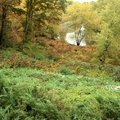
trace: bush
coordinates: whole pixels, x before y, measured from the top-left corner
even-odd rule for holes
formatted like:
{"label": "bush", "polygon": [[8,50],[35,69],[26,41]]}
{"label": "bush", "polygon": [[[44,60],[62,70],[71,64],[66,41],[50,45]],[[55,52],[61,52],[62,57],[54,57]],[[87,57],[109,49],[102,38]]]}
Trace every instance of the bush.
{"label": "bush", "polygon": [[34,43],[35,44],[31,43],[26,43],[28,44],[24,45],[23,52],[27,55],[36,59],[41,60],[46,60],[47,59],[45,55],[44,55],[40,49],[40,45],[39,47],[38,45]]}
{"label": "bush", "polygon": [[[40,89],[36,85],[36,81],[31,81],[32,79],[32,77],[30,81],[28,80],[23,80],[21,79],[26,78],[29,73],[21,70],[22,71],[16,71],[12,77],[11,76],[11,72],[13,72],[14,71],[9,69],[7,70],[3,70],[2,72],[3,74],[0,73],[0,75],[3,79],[7,75],[9,79],[4,80],[0,80],[0,101],[0,107],[1,105],[0,112],[0,120],[6,120],[10,119],[14,120],[19,119],[27,119],[31,120],[35,119],[37,120],[44,119],[53,120],[57,120],[55,119],[61,120],[62,118],[61,114],[59,114],[57,107],[50,101],[45,98],[43,94],[44,93],[45,93],[44,89]],[[20,77],[22,74],[22,78],[17,78],[19,79],[18,83],[15,79],[11,80],[10,78]],[[23,75],[23,71],[24,73],[24,78]],[[39,89],[40,90],[42,91],[40,93]],[[30,73],[33,71],[29,71]],[[20,72],[22,73],[19,73]]]}
{"label": "bush", "polygon": [[115,98],[114,94],[112,97],[108,96],[103,96],[100,95],[96,96],[96,98],[97,102],[98,100],[99,106],[99,107],[102,111],[102,119],[118,120],[119,120],[120,116],[120,109],[119,111],[120,105],[120,101],[115,99]]}
{"label": "bush", "polygon": [[115,81],[116,81],[120,82],[120,68],[118,67],[119,68],[115,68],[112,75],[114,77]]}
{"label": "bush", "polygon": [[[25,68],[19,69],[21,68],[17,69],[1,69],[0,72],[0,120],[105,120],[109,119],[110,120],[119,120],[120,116],[120,112],[119,107],[120,109],[119,91],[111,90],[106,89],[106,84],[116,84],[105,78],[98,79],[96,78],[92,78],[74,75],[68,75],[66,76],[59,73],[52,73],[39,70]],[[66,72],[62,72],[65,73],[66,75]]]}
{"label": "bush", "polygon": [[61,70],[59,72],[63,75],[70,75],[71,73],[69,69],[64,67],[65,68],[61,68]]}
{"label": "bush", "polygon": [[49,60],[58,61],[60,58],[60,56],[55,53],[48,53],[47,56]]}

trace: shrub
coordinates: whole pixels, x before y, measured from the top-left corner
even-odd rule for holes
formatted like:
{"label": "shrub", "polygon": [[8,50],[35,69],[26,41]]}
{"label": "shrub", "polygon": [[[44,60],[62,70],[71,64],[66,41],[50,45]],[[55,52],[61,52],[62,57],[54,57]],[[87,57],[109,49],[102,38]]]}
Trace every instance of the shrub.
{"label": "shrub", "polygon": [[39,47],[38,45],[34,43],[35,44],[31,43],[26,43],[28,44],[24,45],[23,52],[27,55],[36,59],[41,60],[46,60],[46,56],[44,55],[40,49],[40,45]]}
{"label": "shrub", "polygon": [[69,69],[65,67],[61,68],[59,72],[63,75],[70,75],[71,73]]}
{"label": "shrub", "polygon": [[58,54],[54,53],[50,52],[52,53],[48,52],[50,53],[47,53],[47,56],[49,60],[57,61],[61,58],[60,57]]}
{"label": "shrub", "polygon": [[106,89],[106,84],[115,84],[115,82],[111,82],[108,78],[93,78],[74,75],[68,75],[66,76],[59,73],[52,73],[34,69],[25,68],[19,69],[21,68],[17,69],[1,69],[0,72],[0,120],[36,120],[105,120],[109,119],[110,120],[119,120],[120,116],[120,112],[119,107],[120,109],[119,91],[111,90]]}
{"label": "shrub", "polygon": [[97,97],[96,95],[96,100],[97,100],[99,104],[99,108],[101,109],[102,113],[102,117],[100,118],[104,119],[108,119],[113,120],[114,119],[115,120],[119,120],[120,116],[120,109],[119,111],[120,105],[120,101],[116,99],[115,98],[114,94],[111,98],[111,96],[104,96],[98,95]]}
{"label": "shrub", "polygon": [[112,75],[114,77],[115,81],[116,81],[120,82],[120,68],[118,67],[119,68],[115,68]]}

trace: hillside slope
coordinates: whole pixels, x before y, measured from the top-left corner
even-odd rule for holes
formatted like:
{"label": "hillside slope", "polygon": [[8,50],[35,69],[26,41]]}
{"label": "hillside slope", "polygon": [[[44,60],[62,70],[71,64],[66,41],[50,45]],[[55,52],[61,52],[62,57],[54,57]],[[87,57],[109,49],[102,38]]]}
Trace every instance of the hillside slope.
{"label": "hillside slope", "polygon": [[98,64],[94,64],[94,62],[91,62],[94,57],[95,48],[89,47],[90,46],[83,47],[79,47],[70,45],[64,42],[56,40],[57,41],[51,40],[41,39],[41,41],[36,42],[32,42],[25,44],[22,48],[5,48],[0,51],[0,99],[0,120],[6,120],[10,119],[15,120],[74,120],[89,120],[93,119],[114,120],[120,120],[120,88],[119,90],[120,84],[120,67],[107,64],[103,65]]}

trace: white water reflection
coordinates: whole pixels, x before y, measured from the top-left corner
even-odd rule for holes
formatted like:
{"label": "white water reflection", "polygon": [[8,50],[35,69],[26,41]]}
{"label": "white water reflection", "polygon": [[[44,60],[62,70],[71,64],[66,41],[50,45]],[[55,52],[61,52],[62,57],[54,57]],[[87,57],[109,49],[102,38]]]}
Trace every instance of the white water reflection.
{"label": "white water reflection", "polygon": [[[67,33],[66,36],[65,41],[69,43],[69,44],[76,45],[77,45],[75,37],[75,33],[73,32],[69,33]],[[83,40],[80,42],[80,46],[86,46],[86,42],[87,41]]]}

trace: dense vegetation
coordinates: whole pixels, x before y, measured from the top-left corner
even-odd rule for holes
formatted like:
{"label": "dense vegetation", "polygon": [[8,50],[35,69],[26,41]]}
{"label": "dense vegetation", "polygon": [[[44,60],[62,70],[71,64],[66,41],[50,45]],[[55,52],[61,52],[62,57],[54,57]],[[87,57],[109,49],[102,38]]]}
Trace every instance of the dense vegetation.
{"label": "dense vegetation", "polygon": [[72,75],[67,75],[67,76],[60,74],[56,73],[46,72],[39,70],[38,70],[26,68],[22,69],[4,69],[0,70],[0,74],[2,78],[1,81],[0,87],[1,99],[0,103],[1,107],[0,112],[0,116],[1,120],[15,119],[16,120],[20,119],[33,120],[44,120],[42,119],[49,120],[57,120],[55,119],[62,120],[87,120],[96,119],[94,120],[101,119],[110,119],[119,120],[120,116],[120,109],[119,111],[120,105],[120,101],[119,96],[120,92],[115,90],[113,86],[117,84],[118,83],[114,83],[112,79],[108,77],[107,76],[103,78],[101,76],[100,78],[88,77]]}
{"label": "dense vegetation", "polygon": [[[65,1],[67,0],[0,0],[0,120],[120,120],[120,38],[120,25],[119,27],[120,17],[119,12],[120,2],[113,0],[98,0],[97,2],[85,3],[75,3],[71,0]],[[77,36],[79,29],[83,24],[85,28],[85,39],[88,45],[83,47],[71,45],[62,40],[67,32],[75,32]]]}

